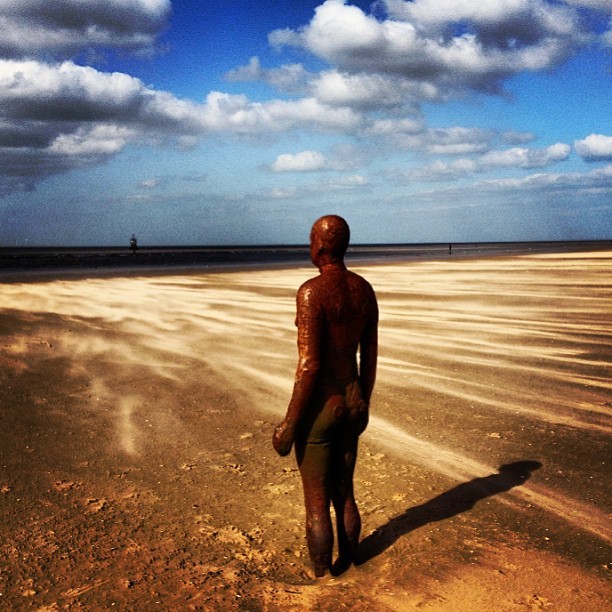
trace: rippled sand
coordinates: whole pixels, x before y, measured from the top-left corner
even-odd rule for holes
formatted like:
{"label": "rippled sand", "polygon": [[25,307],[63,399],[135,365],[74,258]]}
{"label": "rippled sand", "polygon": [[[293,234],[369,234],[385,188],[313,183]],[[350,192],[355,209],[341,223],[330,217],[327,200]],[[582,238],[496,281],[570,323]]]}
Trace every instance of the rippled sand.
{"label": "rippled sand", "polygon": [[[552,603],[559,609],[600,610],[610,593],[601,581],[611,541],[608,485],[612,400],[612,251],[368,265],[351,268],[367,277],[377,292],[381,312],[379,369],[370,426],[364,436],[358,474],[358,500],[364,516],[364,535],[395,529],[393,545],[379,541],[370,562],[316,587],[308,582],[300,485],[291,460],[275,458],[269,446],[272,425],[282,417],[291,391],[296,359],[294,316],[296,287],[317,271],[311,268],[119,278],[76,278],[0,285],[0,328],[4,430],[1,436],[3,529],[11,534],[11,543],[0,544],[0,560],[14,566],[12,578],[0,573],[1,597],[13,604],[31,596],[38,605],[67,605],[160,600],[162,604],[226,606],[248,597],[256,610],[321,605],[336,599],[332,589],[353,601],[395,610],[423,604],[429,609],[465,610],[498,602],[502,611]],[[464,510],[407,527],[400,517],[460,485],[496,474],[501,465],[524,461],[542,464],[524,484],[466,501]],[[73,542],[83,508],[94,518],[128,516],[126,529],[114,531],[115,548],[106,540],[107,557],[91,551],[72,565],[56,553],[64,549],[92,546],[103,526],[93,523]],[[546,560],[548,578],[519,567]],[[14,526],[25,498],[26,529],[22,532]],[[150,530],[132,518],[149,507]],[[581,595],[568,586],[568,575],[584,584]],[[82,566],[97,586],[84,588]],[[139,554],[114,553],[136,545]],[[62,532],[57,516],[72,528]],[[589,600],[593,606],[572,607]]]}

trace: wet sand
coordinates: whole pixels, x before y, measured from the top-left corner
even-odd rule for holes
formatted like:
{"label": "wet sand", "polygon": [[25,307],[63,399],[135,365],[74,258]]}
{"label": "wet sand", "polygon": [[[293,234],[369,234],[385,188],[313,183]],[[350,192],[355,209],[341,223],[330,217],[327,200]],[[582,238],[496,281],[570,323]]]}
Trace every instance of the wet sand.
{"label": "wet sand", "polygon": [[163,275],[30,277],[0,285],[0,466],[0,609],[81,609],[326,610],[608,610],[611,603],[609,567],[611,548],[609,479],[611,448],[612,250],[351,265],[374,285],[381,306],[380,361],[370,426],[362,438],[355,488],[363,520],[362,563],[337,576],[313,581],[308,564],[300,483],[293,458],[277,458],[270,445],[271,430],[284,413],[290,395],[296,360],[294,317],[295,289],[316,271],[307,266],[243,271],[167,271]]}

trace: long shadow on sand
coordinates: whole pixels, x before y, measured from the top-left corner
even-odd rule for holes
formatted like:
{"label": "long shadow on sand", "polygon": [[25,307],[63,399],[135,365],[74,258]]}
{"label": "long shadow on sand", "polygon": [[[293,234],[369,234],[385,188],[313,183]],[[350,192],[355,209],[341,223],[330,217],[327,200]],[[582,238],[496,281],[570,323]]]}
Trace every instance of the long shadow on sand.
{"label": "long shadow on sand", "polygon": [[498,473],[475,479],[459,485],[423,504],[406,510],[403,514],[395,517],[366,537],[359,545],[357,564],[362,564],[382,553],[402,536],[427,524],[449,518],[471,509],[478,501],[509,490],[524,483],[530,476],[532,472],[543,466],[539,462],[526,460],[503,465],[499,469]]}

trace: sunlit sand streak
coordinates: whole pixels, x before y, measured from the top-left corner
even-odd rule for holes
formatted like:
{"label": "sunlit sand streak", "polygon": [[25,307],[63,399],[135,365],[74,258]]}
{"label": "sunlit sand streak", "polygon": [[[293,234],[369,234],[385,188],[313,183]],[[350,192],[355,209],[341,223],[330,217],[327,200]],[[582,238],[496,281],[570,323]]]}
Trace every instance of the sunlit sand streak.
{"label": "sunlit sand streak", "polygon": [[[152,374],[170,380],[178,380],[175,364],[165,358],[159,358],[152,355],[143,345],[125,341],[119,341],[115,339],[106,339],[90,335],[79,334],[78,339],[70,335],[64,335],[57,339],[64,353],[71,356],[73,372],[82,372],[87,374],[87,370],[82,366],[92,361],[100,361],[115,365],[120,365],[124,368],[134,368],[151,370]],[[186,348],[182,347],[176,351],[183,358],[186,354]],[[168,343],[162,343],[163,348],[168,350]]]}
{"label": "sunlit sand streak", "polygon": [[[423,387],[429,390],[443,389],[447,392],[451,391],[457,387],[468,386],[474,388],[479,388],[490,392],[498,390],[492,383],[480,383],[473,380],[447,374],[448,368],[447,364],[437,367],[433,362],[427,362],[427,366],[396,360],[393,364],[382,358],[379,363],[378,374],[380,380],[384,378],[391,384],[399,385],[397,374],[410,379],[406,381],[406,387]],[[546,377],[553,381],[557,380],[565,384],[574,383],[579,385],[609,389],[611,384],[604,378],[584,376],[574,377],[562,372],[555,372],[545,368],[528,367],[518,366],[509,362],[505,363],[482,360],[470,360],[462,358],[460,362],[463,366],[468,363],[479,366],[482,368],[490,366],[493,371],[502,370],[507,376],[512,370],[519,372],[523,370],[529,374],[537,374],[540,380]],[[515,392],[509,387],[504,387],[503,393],[514,393],[520,397],[524,396],[526,392],[523,388],[517,388]],[[558,405],[558,398],[549,399],[543,398],[537,401]],[[432,386],[427,379],[432,379],[436,381],[436,387]],[[439,385],[443,382],[448,382],[448,386]],[[571,406],[571,400],[566,404]],[[583,406],[577,403],[575,407]]]}
{"label": "sunlit sand streak", "polygon": [[[292,382],[291,378],[287,376],[285,372],[281,374],[275,374],[267,370],[263,372],[259,367],[243,363],[229,359],[209,364],[219,375],[234,383],[240,381],[239,387],[249,389],[261,389],[261,395],[269,397],[282,394],[284,398],[288,400]],[[279,411],[273,410],[275,414],[280,415]],[[277,393],[273,393],[272,389],[276,389]],[[282,412],[282,405],[278,408]],[[265,401],[263,405],[268,405]]]}
{"label": "sunlit sand streak", "polygon": [[[514,390],[505,387],[502,396],[496,395],[500,392],[496,387],[447,375],[435,370],[426,371],[387,364],[383,362],[379,367],[379,385],[385,388],[422,389],[438,394],[456,398],[471,403],[509,412],[528,415],[549,423],[576,427],[581,429],[612,433],[612,426],[601,423],[595,423],[588,419],[593,417],[592,413],[609,417],[612,416],[612,411],[604,406],[588,405],[564,397],[550,398],[528,393],[523,389]],[[524,406],[526,394],[530,396],[538,405],[550,405],[549,411]],[[577,410],[584,413],[581,419],[574,415],[560,414],[560,409]],[[396,373],[404,377],[410,377],[410,381],[404,382],[391,374]],[[462,389],[466,386],[472,389],[480,390],[484,393]],[[516,401],[511,401],[514,395]]]}
{"label": "sunlit sand streak", "polygon": [[[464,358],[473,355],[484,354],[483,363],[487,363],[497,359],[501,355],[505,358],[514,357],[522,359],[534,358],[571,365],[610,366],[608,362],[582,358],[589,343],[581,343],[580,348],[557,348],[555,344],[549,347],[540,345],[528,346],[524,343],[516,340],[510,343],[487,341],[475,338],[470,338],[471,330],[462,330],[466,337],[449,337],[406,330],[383,327],[380,332],[381,347],[390,346],[396,352],[401,351],[405,347],[411,351],[424,353],[436,357],[442,352],[450,358],[459,361],[459,357]],[[550,336],[550,341],[566,344],[568,339]],[[593,342],[592,345],[599,347],[602,342]]]}
{"label": "sunlit sand streak", "polygon": [[[551,401],[551,411],[545,411],[534,408],[527,408],[520,403],[509,402],[507,399],[491,398],[456,388],[458,384],[465,384],[463,380],[450,377],[443,377],[449,384],[445,385],[441,384],[441,376],[435,373],[416,370],[411,386],[417,388],[424,388],[430,391],[466,401],[517,414],[525,414],[546,422],[606,433],[612,431],[612,427],[581,420],[574,415],[559,414],[559,402]],[[275,387],[277,391],[274,395],[279,396],[283,394],[289,397],[291,380],[286,367],[281,368],[281,373],[277,374],[270,373],[271,363],[267,364],[266,370],[262,370],[260,366],[252,366],[252,362],[261,363],[260,358],[248,359],[249,363],[242,363],[245,359],[244,355],[234,355],[229,353],[224,357],[209,364],[217,373],[230,381],[240,380],[244,388],[266,388]],[[589,412],[598,412],[609,414],[609,410],[567,402],[564,408],[573,408]],[[398,371],[405,376],[406,369],[383,363],[381,369]],[[479,387],[491,393],[489,386],[470,382],[471,387]],[[430,385],[424,378],[432,378]],[[283,359],[279,359],[279,364],[284,365]],[[393,384],[388,382],[386,388]]]}
{"label": "sunlit sand streak", "polygon": [[135,429],[132,418],[132,414],[135,407],[139,402],[137,397],[131,395],[119,397],[119,427],[120,431],[119,435],[124,451],[129,454],[133,454],[136,452],[135,435]]}
{"label": "sunlit sand streak", "polygon": [[108,403],[116,412],[112,422],[116,429],[120,447],[125,452],[129,454],[134,454],[137,452],[136,445],[136,438],[138,434],[137,428],[133,420],[133,415],[134,411],[141,402],[139,397],[131,394],[123,396],[117,398],[115,393],[111,389],[112,382],[103,380],[99,377],[93,377],[90,382],[90,386],[92,401],[98,402],[102,400]]}
{"label": "sunlit sand streak", "polygon": [[[498,370],[503,371],[506,376],[509,372],[524,373],[530,376],[537,376],[542,379],[547,379],[565,384],[573,384],[600,388],[606,390],[612,390],[612,381],[607,375],[583,374],[575,374],[568,371],[545,366],[536,366],[529,364],[519,364],[509,359],[493,356],[487,353],[480,357],[453,354],[441,367],[435,368],[436,360],[441,361],[440,355],[448,351],[448,347],[440,344],[439,349],[428,353],[428,368],[433,371],[445,369],[454,362],[463,366],[474,365],[483,369],[488,368],[493,371]],[[592,367],[598,366],[604,368],[608,366],[606,362],[572,359],[557,360],[545,358],[548,361],[577,366],[582,365]],[[384,366],[384,360],[381,359],[381,364],[388,369],[399,371],[403,369],[409,374],[414,367],[414,363],[407,368],[400,365],[390,366]],[[445,377],[449,380],[461,381],[457,379]]]}
{"label": "sunlit sand streak", "polygon": [[532,504],[553,512],[579,528],[586,529],[603,540],[608,542],[612,541],[612,533],[610,516],[592,505],[582,504],[543,485],[529,485],[513,490],[513,493]]}
{"label": "sunlit sand streak", "polygon": [[[368,432],[380,445],[401,456],[403,460],[416,463],[460,482],[489,475],[497,471],[496,469],[444,448],[408,435],[384,419],[372,416]],[[508,497],[520,497],[570,523],[577,528],[587,531],[607,541],[612,539],[607,516],[591,504],[583,504],[571,498],[552,491],[544,486],[527,483],[511,490],[503,496],[496,496],[496,500],[516,507]]]}
{"label": "sunlit sand streak", "polygon": [[[458,334],[467,332],[478,333],[493,337],[525,337],[543,339],[571,338],[577,334],[582,341],[583,336],[600,336],[609,332],[609,327],[588,323],[564,323],[560,321],[519,319],[504,317],[492,313],[486,316],[445,314],[436,309],[435,323],[439,330],[443,322],[443,331],[437,331],[436,337],[458,340]],[[431,327],[433,323],[431,313],[419,314],[421,310],[407,304],[403,305],[406,312],[392,313],[382,301],[382,321],[386,327],[394,331],[414,334],[415,337],[428,337],[422,331],[423,327]],[[560,311],[556,316],[568,316],[567,311]],[[599,313],[607,305],[603,304],[598,309]],[[582,314],[574,311],[571,316],[578,316]],[[461,338],[465,342],[469,342],[471,338]]]}
{"label": "sunlit sand streak", "polygon": [[[171,304],[180,304],[183,319],[186,312],[193,313],[191,323],[195,322],[208,333],[215,333],[222,335],[235,330],[235,323],[240,322],[240,330],[244,333],[249,329],[254,336],[260,331],[259,327],[270,328],[274,331],[278,329],[277,322],[271,322],[269,318],[255,323],[245,324],[244,318],[227,316],[220,308],[236,307],[243,308],[244,304],[235,301],[236,291],[225,291],[225,297],[220,300],[218,288],[210,291],[215,293],[215,299],[205,295],[207,291],[197,291],[191,288],[185,292],[180,291],[178,296],[171,300]],[[160,336],[158,340],[149,339],[148,346],[169,351],[169,336],[162,333],[170,327],[174,332],[181,322],[180,318],[171,322],[160,320],[159,315],[155,321],[156,328],[155,333],[150,333],[151,337]],[[125,345],[120,353],[127,363],[142,363],[143,353],[134,349],[129,345]],[[168,365],[161,362],[156,366],[153,362],[149,362],[146,367],[153,367],[158,374],[171,378],[175,378],[175,374],[169,371]],[[108,350],[108,346],[98,340],[79,352],[83,353],[87,351],[102,353]],[[177,355],[194,357],[195,355],[186,351],[185,342],[178,341],[175,350]],[[448,339],[442,343],[428,342],[433,352],[437,353],[440,349],[448,351]],[[151,302],[146,304],[150,308],[159,308],[157,293],[148,291]],[[145,326],[153,321],[153,316],[145,317],[145,322],[129,320],[131,326],[138,325]],[[75,298],[77,294],[84,304],[88,303],[87,296],[81,291],[74,291],[69,299]],[[451,389],[458,396],[470,400],[483,402],[482,397],[464,394],[458,394]],[[285,307],[279,310],[290,316],[291,312],[292,300],[285,300]],[[479,365],[488,365],[492,362],[489,356],[483,360],[471,359],[472,363]],[[258,305],[264,311],[268,306],[267,302],[260,300]],[[489,343],[489,348],[500,350],[500,345]],[[141,286],[141,303],[145,303],[144,292]],[[112,320],[118,320],[116,313],[111,309]],[[525,371],[534,372],[533,368],[524,365]],[[241,299],[250,294],[246,292],[240,292]],[[493,405],[499,407],[499,401],[488,401]],[[250,310],[254,313],[259,309],[249,305]],[[549,371],[542,369],[541,374],[550,375]],[[407,332],[407,336],[414,340],[414,334]],[[509,408],[516,411],[517,406],[513,405]],[[168,304],[164,302],[165,310],[169,309]],[[76,310],[82,312],[81,308],[77,306]],[[285,331],[280,333],[281,337],[285,335]],[[468,359],[463,355],[462,360]],[[451,378],[450,382],[457,382]],[[435,390],[440,390],[438,385]],[[541,416],[541,411],[536,413]],[[582,378],[577,382],[583,382]],[[582,405],[577,406],[584,409]]]}
{"label": "sunlit sand streak", "polygon": [[[130,321],[134,324],[151,323],[161,332],[172,332],[177,330],[171,322],[176,320],[177,314],[198,316],[214,310],[216,319],[224,319],[231,324],[244,324],[244,310],[246,305],[250,314],[256,317],[261,316],[261,323],[272,328],[276,322],[270,320],[270,313],[289,313],[294,307],[293,301],[288,299],[284,308],[280,299],[271,304],[268,298],[247,291],[214,289],[194,289],[184,290],[174,288],[160,296],[159,284],[148,280],[127,279],[95,280],[88,279],[84,281],[54,281],[49,283],[14,285],[5,285],[0,293],[0,307],[22,311],[55,313],[61,316],[102,320],[110,324]],[[232,308],[242,314],[229,313]]]}

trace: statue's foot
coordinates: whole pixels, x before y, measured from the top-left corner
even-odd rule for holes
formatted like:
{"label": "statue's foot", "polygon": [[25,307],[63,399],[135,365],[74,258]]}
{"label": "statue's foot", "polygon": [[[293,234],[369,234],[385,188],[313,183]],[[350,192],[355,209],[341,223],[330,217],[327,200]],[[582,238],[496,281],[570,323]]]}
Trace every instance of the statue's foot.
{"label": "statue's foot", "polygon": [[313,568],[314,574],[316,578],[320,578],[324,576],[331,568],[331,559],[319,560],[314,559],[313,562]]}
{"label": "statue's foot", "polygon": [[348,556],[340,556],[334,563],[331,569],[331,574],[334,576],[338,576],[344,573],[350,568],[353,563],[352,557]]}

